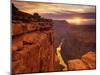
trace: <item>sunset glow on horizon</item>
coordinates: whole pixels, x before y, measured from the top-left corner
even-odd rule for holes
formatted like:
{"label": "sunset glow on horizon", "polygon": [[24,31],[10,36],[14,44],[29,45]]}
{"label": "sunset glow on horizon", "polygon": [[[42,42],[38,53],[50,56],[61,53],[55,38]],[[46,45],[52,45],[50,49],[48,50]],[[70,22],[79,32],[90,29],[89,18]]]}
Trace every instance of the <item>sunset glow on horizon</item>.
{"label": "sunset glow on horizon", "polygon": [[70,23],[73,23],[79,25],[81,25],[79,24],[83,21],[82,20],[80,17],[76,17],[76,18],[66,20]]}
{"label": "sunset glow on horizon", "polygon": [[87,23],[88,25],[88,21],[90,23],[94,23],[95,21],[95,19],[86,19],[79,17],[74,17],[76,18],[66,19],[66,20],[68,23],[77,25],[86,24]]}
{"label": "sunset glow on horizon", "polygon": [[21,2],[16,1],[14,2],[15,1],[11,2],[21,11],[31,14],[35,13],[36,12],[40,14],[40,16],[41,16],[48,19],[59,20],[65,20],[70,23],[73,24],[79,25],[82,24],[93,24],[91,23],[95,24],[96,14],[96,8],[95,6],[83,5],[68,4],[58,3],[54,3],[38,2],[23,2],[25,1]]}

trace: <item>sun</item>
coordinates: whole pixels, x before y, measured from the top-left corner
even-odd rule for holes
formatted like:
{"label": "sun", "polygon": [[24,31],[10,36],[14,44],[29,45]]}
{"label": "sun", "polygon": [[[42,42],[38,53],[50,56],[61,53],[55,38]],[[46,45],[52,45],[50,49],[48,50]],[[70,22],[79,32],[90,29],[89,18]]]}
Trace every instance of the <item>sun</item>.
{"label": "sun", "polygon": [[65,20],[68,21],[68,22],[73,24],[80,25],[82,23],[82,19],[80,17],[77,17],[69,19]]}
{"label": "sun", "polygon": [[82,18],[76,18],[74,19],[73,19],[76,24],[80,24],[82,20],[80,19]]}

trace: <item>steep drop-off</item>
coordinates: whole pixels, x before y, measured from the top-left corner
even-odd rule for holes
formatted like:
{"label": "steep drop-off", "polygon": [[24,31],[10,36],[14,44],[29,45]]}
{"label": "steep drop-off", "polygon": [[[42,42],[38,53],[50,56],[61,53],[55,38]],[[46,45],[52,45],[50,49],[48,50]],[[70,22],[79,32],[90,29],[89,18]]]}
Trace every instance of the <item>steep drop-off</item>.
{"label": "steep drop-off", "polygon": [[22,73],[37,72],[41,72],[54,71],[54,51],[51,39],[48,37],[52,37],[49,34],[52,32],[50,31],[46,32],[35,32],[27,33],[23,35],[16,37],[12,40],[12,62],[13,60],[12,65],[13,63],[12,67],[14,68],[12,68],[14,73]]}
{"label": "steep drop-off", "polygon": [[[12,11],[13,9],[12,14],[12,73],[17,74],[22,73],[26,73],[41,72],[45,72],[54,71],[55,66],[54,65],[55,57],[56,53],[54,52],[53,41],[53,35],[52,24],[52,20],[48,19],[41,18],[38,13],[36,13],[33,15],[28,14],[20,11],[13,5],[12,6]],[[30,18],[31,16],[31,20]]]}

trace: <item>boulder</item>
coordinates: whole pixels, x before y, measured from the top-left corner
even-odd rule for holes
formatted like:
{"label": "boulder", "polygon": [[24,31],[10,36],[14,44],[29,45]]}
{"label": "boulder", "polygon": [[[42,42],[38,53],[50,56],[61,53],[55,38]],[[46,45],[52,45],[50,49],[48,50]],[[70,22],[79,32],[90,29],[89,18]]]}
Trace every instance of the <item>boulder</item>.
{"label": "boulder", "polygon": [[82,56],[82,58],[81,58],[84,63],[85,61],[86,65],[87,63],[90,69],[95,69],[96,67],[96,53],[91,51]]}
{"label": "boulder", "polygon": [[68,63],[68,69],[71,70],[83,70],[90,69],[88,67],[82,60],[78,59],[71,59],[73,60],[69,60]]}

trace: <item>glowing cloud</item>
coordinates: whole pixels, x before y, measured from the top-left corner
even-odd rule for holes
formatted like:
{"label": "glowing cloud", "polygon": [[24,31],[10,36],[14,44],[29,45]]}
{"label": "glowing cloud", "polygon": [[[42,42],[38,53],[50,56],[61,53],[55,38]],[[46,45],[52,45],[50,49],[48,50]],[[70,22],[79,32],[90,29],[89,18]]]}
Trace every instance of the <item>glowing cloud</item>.
{"label": "glowing cloud", "polygon": [[43,12],[47,13],[58,12],[66,12],[66,14],[68,10],[68,12],[71,11],[69,12],[83,13],[91,12],[95,12],[95,6],[91,6],[81,5],[75,5],[65,4],[61,4],[57,3],[59,4],[55,3],[48,3],[34,2],[22,2],[18,1],[20,2],[17,1],[13,2],[16,6],[16,7],[20,9],[19,10],[32,14],[32,10],[33,12],[36,11],[40,13],[45,13]]}
{"label": "glowing cloud", "polygon": [[33,14],[35,12],[39,13],[42,17],[46,18],[50,18],[56,20],[63,20],[68,19],[70,20],[67,20],[71,23],[75,23],[78,24],[82,22],[83,21],[85,20],[77,18],[72,20],[73,19],[69,19],[70,18],[75,17],[73,16],[77,16],[87,18],[94,18],[95,20],[95,16],[96,10],[95,11],[96,7],[95,6],[83,5],[68,4],[56,3],[50,3],[36,2],[26,2],[22,1],[24,2],[18,1],[13,1],[14,5],[21,11],[31,14]]}
{"label": "glowing cloud", "polygon": [[72,24],[79,25],[91,23],[94,24],[95,23],[95,19],[83,19],[79,17],[74,17],[76,18],[66,19],[66,21]]}

